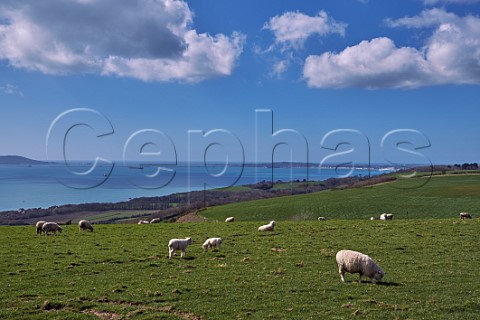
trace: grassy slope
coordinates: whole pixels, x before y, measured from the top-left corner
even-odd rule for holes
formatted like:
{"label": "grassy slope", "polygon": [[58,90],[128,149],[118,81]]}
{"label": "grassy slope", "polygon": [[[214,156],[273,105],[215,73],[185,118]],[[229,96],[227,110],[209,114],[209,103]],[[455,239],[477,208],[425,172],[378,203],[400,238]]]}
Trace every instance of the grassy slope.
{"label": "grassy slope", "polygon": [[[480,288],[476,279],[480,277],[478,244],[480,240],[480,219],[465,221],[457,219],[396,220],[387,222],[358,220],[302,221],[282,221],[275,232],[263,234],[256,231],[259,222],[165,224],[145,225],[97,225],[95,233],[81,234],[75,226],[66,226],[62,235],[48,237],[35,235],[34,227],[0,227],[0,274],[2,285],[0,293],[0,319],[99,319],[94,313],[110,320],[120,315],[123,319],[194,319],[196,315],[208,319],[347,319],[353,317],[365,319],[477,319],[480,306]],[[356,284],[357,275],[347,275],[347,284],[340,283],[334,258],[335,252],[345,247],[366,252],[382,266],[386,273],[384,285]],[[195,242],[187,249],[187,258],[168,260],[166,244],[170,238],[191,236]],[[204,253],[201,247],[203,240],[211,236],[221,236],[225,240],[221,250]]]}
{"label": "grassy slope", "polygon": [[[463,210],[474,212],[480,203],[480,176],[435,177],[422,187],[397,189],[388,184],[362,189],[334,191],[249,202],[212,208],[203,212],[210,217],[222,218],[231,215],[236,217],[236,223],[201,223],[138,225],[97,225],[95,233],[80,233],[75,225],[65,226],[63,234],[49,237],[35,235],[34,227],[0,227],[0,275],[2,286],[0,293],[0,319],[92,319],[121,317],[128,319],[195,319],[195,315],[208,319],[343,319],[354,317],[367,319],[477,319],[480,306],[479,267],[480,219],[462,221],[456,217]],[[337,273],[334,256],[336,251],[346,248],[366,252],[387,271],[384,285],[356,284],[357,276],[347,275],[347,284],[342,284]],[[171,237],[187,237],[195,239],[185,258],[168,261],[166,244]],[[204,253],[199,245],[210,236],[220,236],[226,239],[221,250]],[[240,220],[265,220],[278,219],[278,229],[273,233],[260,234],[256,230],[260,222]],[[370,221],[365,218],[384,211],[392,211],[396,217],[392,222]],[[318,214],[333,218],[325,222],[311,221],[282,221],[286,219],[315,218]],[[422,180],[413,179],[403,183],[423,184]],[[426,219],[403,219],[405,210],[409,210],[409,217]],[[456,218],[426,218],[452,216]]]}
{"label": "grassy slope", "polygon": [[385,183],[371,187],[331,191],[278,198],[244,202],[209,208],[201,213],[208,218],[222,220],[228,216],[235,216],[237,220],[266,220],[275,219],[282,220],[291,219],[295,220],[314,219],[319,216],[337,219],[367,219],[372,216],[378,216],[384,212],[392,212],[396,218],[457,217],[460,211],[478,212],[480,205],[480,175],[456,175],[454,176],[434,176],[430,179],[426,178],[409,179],[392,183]]}

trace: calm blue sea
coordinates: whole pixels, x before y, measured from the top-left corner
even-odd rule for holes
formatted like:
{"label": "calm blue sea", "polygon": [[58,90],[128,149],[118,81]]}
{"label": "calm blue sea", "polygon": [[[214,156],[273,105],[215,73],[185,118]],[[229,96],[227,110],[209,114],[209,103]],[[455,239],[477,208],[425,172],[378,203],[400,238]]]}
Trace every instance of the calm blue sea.
{"label": "calm blue sea", "polygon": [[304,168],[274,168],[232,165],[227,166],[211,164],[207,167],[197,164],[162,168],[142,166],[133,163],[128,165],[98,165],[91,171],[91,164],[76,163],[73,167],[59,164],[25,165],[6,165],[0,166],[0,210],[16,210],[20,208],[46,208],[54,205],[73,204],[92,202],[112,202],[125,201],[132,198],[158,196],[181,192],[223,187],[255,183],[263,180],[272,181],[286,181],[303,180],[316,181],[351,175],[371,176],[392,171],[392,169],[381,169],[356,168],[352,171],[346,168],[320,168],[316,167]]}

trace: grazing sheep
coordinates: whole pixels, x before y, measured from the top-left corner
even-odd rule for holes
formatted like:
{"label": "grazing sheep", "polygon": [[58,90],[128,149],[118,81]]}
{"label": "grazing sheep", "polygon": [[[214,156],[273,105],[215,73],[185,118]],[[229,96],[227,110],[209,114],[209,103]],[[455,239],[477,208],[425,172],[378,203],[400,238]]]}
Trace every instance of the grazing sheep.
{"label": "grazing sheep", "polygon": [[53,232],[55,235],[57,231],[60,233],[62,232],[62,229],[57,223],[53,222],[47,222],[43,224],[42,229],[47,237],[49,232]]}
{"label": "grazing sheep", "polygon": [[392,220],[393,218],[393,214],[389,213],[384,213],[380,215],[380,220]]}
{"label": "grazing sheep", "polygon": [[85,220],[80,220],[78,224],[79,225],[79,229],[83,232],[88,229],[88,230],[92,232],[94,231],[93,227],[89,221]]}
{"label": "grazing sheep", "polygon": [[318,221],[324,221],[327,219],[325,217],[321,216],[322,217],[318,217]]}
{"label": "grazing sheep", "polygon": [[212,248],[216,247],[220,248],[220,244],[221,245],[223,241],[222,238],[209,238],[204,242],[202,246],[205,251],[208,251],[209,247],[210,248],[214,249]]}
{"label": "grazing sheep", "polygon": [[258,229],[258,231],[274,231],[274,230],[276,223],[273,219],[269,224],[260,226]]}
{"label": "grazing sheep", "polygon": [[44,223],[45,225],[46,221],[38,221],[36,224],[36,234],[39,235],[37,234],[42,234],[43,230],[42,229]]}
{"label": "grazing sheep", "polygon": [[168,244],[169,252],[169,259],[171,259],[174,254],[175,250],[182,250],[181,257],[184,257],[186,253],[186,247],[192,243],[192,238],[188,237],[184,239],[171,239]]}
{"label": "grazing sheep", "polygon": [[150,224],[157,223],[161,222],[161,219],[159,218],[155,218],[151,220],[150,223]]}
{"label": "grazing sheep", "polygon": [[229,223],[230,222],[234,222],[234,217],[227,217],[225,220],[225,222]]}
{"label": "grazing sheep", "polygon": [[141,219],[138,223],[139,225],[144,224],[149,224],[149,221]]}
{"label": "grazing sheep", "polygon": [[471,217],[470,213],[466,212],[462,212],[460,213],[460,217],[463,221],[463,219],[472,219],[472,215]]}
{"label": "grazing sheep", "polygon": [[359,278],[358,282],[361,283],[362,276],[366,276],[369,277],[372,283],[379,282],[381,282],[383,277],[385,273],[369,256],[356,251],[348,250],[342,250],[336,253],[336,260],[338,267],[339,273],[341,277],[342,282],[345,282],[345,272],[354,273],[359,273]]}

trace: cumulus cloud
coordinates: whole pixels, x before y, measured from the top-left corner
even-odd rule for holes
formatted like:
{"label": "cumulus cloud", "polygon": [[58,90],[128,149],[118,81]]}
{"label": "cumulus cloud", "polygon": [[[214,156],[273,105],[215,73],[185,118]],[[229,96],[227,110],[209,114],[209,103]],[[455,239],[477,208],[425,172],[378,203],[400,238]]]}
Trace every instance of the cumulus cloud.
{"label": "cumulus cloud", "polygon": [[256,47],[255,52],[258,54],[270,54],[274,55],[273,64],[269,75],[274,78],[281,78],[292,64],[299,64],[303,59],[298,59],[299,50],[303,49],[305,43],[309,38],[314,36],[323,37],[330,34],[337,34],[344,37],[347,24],[342,22],[337,22],[324,11],[320,11],[316,16],[310,16],[305,14],[297,11],[298,12],[288,12],[272,17],[264,25],[262,29],[271,31],[274,36],[274,41],[267,49],[263,51]]}
{"label": "cumulus cloud", "polygon": [[409,88],[442,84],[480,84],[480,18],[472,16],[461,17],[440,9],[431,9],[423,12],[419,15],[414,17],[407,17],[396,20],[388,20],[387,24],[393,27],[422,28],[428,27],[433,29],[433,33],[426,41],[422,48],[404,47],[397,47],[390,38],[378,38],[362,42],[354,46],[349,47],[338,53],[326,52],[320,55],[310,55],[304,63],[303,76],[309,86],[319,88],[336,88],[351,87],[374,88]]}
{"label": "cumulus cloud", "polygon": [[178,81],[193,82],[212,77],[231,74],[242,51],[246,36],[236,32],[229,36],[221,34],[212,36],[192,29],[193,15],[186,2],[174,0],[107,0],[103,1],[87,0],[60,0],[23,2],[4,0],[0,6],[0,59],[6,59],[13,67],[39,71],[48,74],[88,73],[129,77],[149,81]]}
{"label": "cumulus cloud", "polygon": [[281,15],[270,18],[269,22],[265,23],[263,28],[272,31],[275,37],[275,44],[281,45],[283,49],[293,48],[294,49],[298,49],[303,47],[304,43],[310,36],[315,35],[324,36],[328,34],[337,34],[344,36],[347,25],[341,22],[337,22],[324,11],[320,11],[316,16],[309,16],[299,12],[287,12]]}

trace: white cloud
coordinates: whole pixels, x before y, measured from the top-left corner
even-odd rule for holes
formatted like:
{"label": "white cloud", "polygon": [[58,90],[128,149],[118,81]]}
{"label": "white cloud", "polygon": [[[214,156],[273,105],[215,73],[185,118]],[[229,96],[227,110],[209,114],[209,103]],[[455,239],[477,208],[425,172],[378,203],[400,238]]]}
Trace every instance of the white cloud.
{"label": "white cloud", "polygon": [[257,54],[268,54],[274,56],[273,63],[269,76],[275,78],[281,78],[292,64],[297,64],[304,59],[297,58],[299,50],[303,49],[304,45],[308,38],[315,36],[323,37],[329,34],[337,34],[344,37],[347,24],[341,22],[337,22],[324,11],[320,11],[316,16],[309,16],[303,13],[298,12],[286,12],[281,15],[274,16],[265,23],[262,29],[271,31],[274,36],[274,41],[265,51],[256,46],[253,51]]}
{"label": "white cloud", "polygon": [[424,0],[424,3],[428,5],[435,5],[440,3],[444,3],[461,4],[468,4],[480,2],[480,0]]}
{"label": "white cloud", "polygon": [[270,76],[274,78],[281,78],[284,72],[285,73],[286,72],[290,64],[290,60],[286,59],[287,60],[282,60],[275,62],[270,73]]}
{"label": "white cloud", "polygon": [[320,11],[316,16],[309,16],[299,12],[287,12],[281,15],[270,18],[269,22],[265,23],[263,28],[273,31],[275,38],[275,44],[280,45],[283,50],[292,48],[295,49],[299,49],[303,47],[304,43],[310,36],[315,35],[324,36],[328,34],[337,34],[344,36],[347,25],[341,22],[337,22],[324,11]]}
{"label": "white cloud", "polygon": [[306,60],[303,72],[304,78],[310,87],[325,88],[359,87],[366,88],[408,88],[444,84],[480,84],[480,18],[472,16],[460,17],[440,9],[431,9],[423,12],[418,16],[386,21],[390,26],[415,28],[430,27],[434,29],[433,34],[427,39],[423,48],[418,49],[410,47],[397,47],[391,39],[385,38],[377,38],[370,41],[363,41],[356,45],[345,49],[339,53],[327,52],[320,55],[310,55]]}
{"label": "white cloud", "polygon": [[16,86],[8,83],[4,85],[0,85],[0,91],[1,91],[6,94],[13,94],[21,96],[23,96],[23,92]]}
{"label": "white cloud", "polygon": [[220,34],[213,36],[192,29],[193,15],[186,2],[173,0],[144,0],[128,1],[108,0],[102,1],[86,0],[66,1],[62,0],[36,1],[25,3],[7,0],[0,5],[0,34],[0,59],[6,59],[14,67],[39,71],[48,74],[90,73],[97,74],[130,77],[148,81],[176,81],[193,82],[213,77],[231,74],[245,42],[245,36],[239,33],[233,33],[230,37]]}
{"label": "white cloud", "polygon": [[433,8],[433,9],[422,11],[418,16],[399,18],[401,19],[386,19],[385,21],[388,26],[393,27],[421,28],[424,27],[434,27],[439,25],[443,23],[461,23],[462,19],[455,14],[447,12],[443,9]]}
{"label": "white cloud", "polygon": [[374,88],[385,87],[398,87],[417,86],[420,84],[423,77],[418,67],[423,64],[423,58],[421,53],[414,49],[410,48],[396,48],[392,40],[385,38],[377,38],[370,41],[363,41],[358,45],[347,48],[338,54],[330,52],[325,53],[319,56],[312,55],[307,58],[304,67],[304,77],[310,87],[327,88],[358,87]]}

